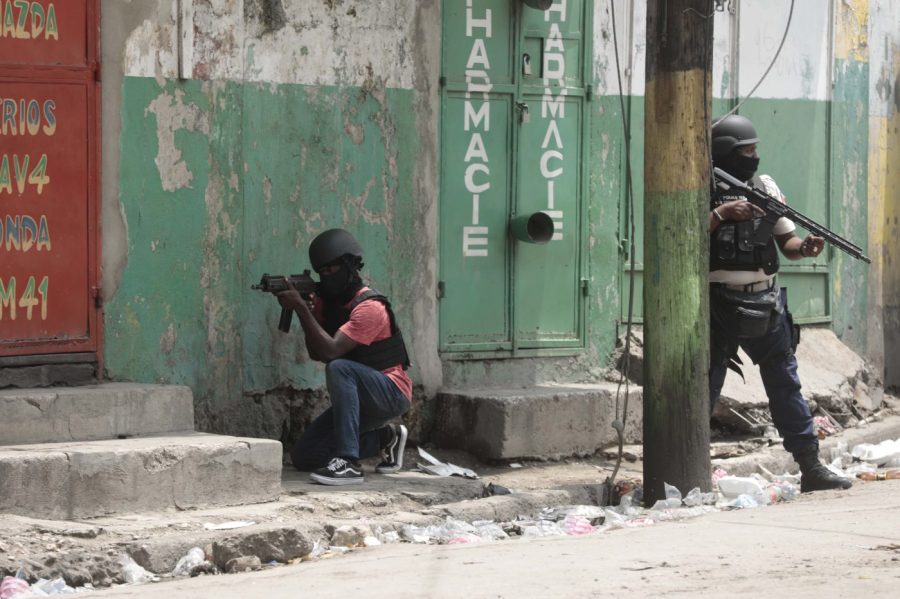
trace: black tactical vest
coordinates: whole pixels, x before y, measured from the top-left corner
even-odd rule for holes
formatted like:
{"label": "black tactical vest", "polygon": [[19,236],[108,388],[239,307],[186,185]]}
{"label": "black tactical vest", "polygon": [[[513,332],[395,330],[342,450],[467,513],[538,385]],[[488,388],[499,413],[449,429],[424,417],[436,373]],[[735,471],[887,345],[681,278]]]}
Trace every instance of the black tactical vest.
{"label": "black tactical vest", "polygon": [[370,300],[379,301],[386,307],[390,322],[391,337],[368,345],[359,344],[352,350],[340,357],[361,363],[377,370],[384,370],[400,364],[405,371],[410,365],[408,354],[400,331],[396,323],[394,314],[386,297],[378,292],[370,289],[361,293],[346,307],[327,302],[324,305],[324,322],[323,327],[330,335],[334,336],[340,327],[349,320],[350,314],[354,308],[364,301]]}
{"label": "black tactical vest", "polygon": [[[768,276],[776,273],[779,268],[779,257],[774,235],[770,235],[764,244],[758,244],[753,240],[762,218],[755,218],[750,220],[738,222],[728,220],[721,222],[715,231],[710,235],[710,271],[726,270],[755,271],[761,268]],[[711,210],[727,202],[746,198],[742,190],[729,189],[724,191],[718,189],[711,199]],[[754,186],[760,189],[766,189],[759,177],[754,177],[752,181]]]}

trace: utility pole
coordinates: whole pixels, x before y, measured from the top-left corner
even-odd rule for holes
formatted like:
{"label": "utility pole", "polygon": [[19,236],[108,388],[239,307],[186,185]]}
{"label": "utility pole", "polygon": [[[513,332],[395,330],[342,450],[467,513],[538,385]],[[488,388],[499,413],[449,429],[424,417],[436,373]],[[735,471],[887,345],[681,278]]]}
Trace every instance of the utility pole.
{"label": "utility pole", "polygon": [[710,158],[708,148],[711,55],[713,0],[648,0],[645,112],[644,223],[644,378],[643,397],[644,499],[646,506],[665,496],[663,483],[674,485],[684,494],[695,486],[707,492],[710,486],[708,370],[709,366],[708,233]]}

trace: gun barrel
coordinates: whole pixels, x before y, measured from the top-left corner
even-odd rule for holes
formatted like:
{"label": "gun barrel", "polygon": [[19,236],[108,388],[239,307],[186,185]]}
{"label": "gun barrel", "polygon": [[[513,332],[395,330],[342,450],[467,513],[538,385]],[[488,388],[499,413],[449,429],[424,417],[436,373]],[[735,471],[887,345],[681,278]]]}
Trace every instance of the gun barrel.
{"label": "gun barrel", "polygon": [[867,263],[872,263],[862,249],[849,241],[812,220],[796,210],[774,198],[764,191],[741,181],[717,167],[713,169],[715,178],[726,183],[731,187],[747,191],[750,195],[748,199],[768,212],[788,218],[811,233],[824,239],[830,244],[845,252],[852,257],[862,260]]}

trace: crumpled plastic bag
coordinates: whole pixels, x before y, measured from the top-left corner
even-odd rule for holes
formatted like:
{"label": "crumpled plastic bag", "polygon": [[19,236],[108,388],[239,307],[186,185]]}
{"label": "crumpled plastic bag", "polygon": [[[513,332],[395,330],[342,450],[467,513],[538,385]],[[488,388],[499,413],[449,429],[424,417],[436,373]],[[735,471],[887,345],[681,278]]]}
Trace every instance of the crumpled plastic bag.
{"label": "crumpled plastic bag", "polygon": [[770,504],[770,496],[765,490],[768,483],[761,477],[757,475],[747,477],[727,476],[718,479],[717,484],[720,492],[725,499],[736,499],[743,495],[751,497],[756,505],[751,507]]}
{"label": "crumpled plastic bag", "polygon": [[30,587],[27,581],[21,578],[9,576],[5,576],[0,583],[0,599],[9,599],[17,594],[30,592]]}
{"label": "crumpled plastic bag", "polygon": [[598,525],[602,524],[606,516],[604,509],[598,506],[588,505],[565,505],[552,508],[544,508],[540,513],[539,518],[545,520],[560,521],[571,515],[578,516],[587,519],[593,525]]}
{"label": "crumpled plastic bag", "polygon": [[865,443],[854,446],[850,453],[854,457],[862,461],[872,463],[878,466],[896,466],[900,465],[900,439],[896,440],[886,440],[876,445]]}
{"label": "crumpled plastic bag", "polygon": [[155,575],[142,567],[138,564],[127,554],[122,554],[119,561],[122,567],[122,572],[123,578],[126,584],[141,584],[153,581],[157,579]]}
{"label": "crumpled plastic bag", "polygon": [[448,516],[443,524],[433,525],[426,527],[404,526],[401,531],[402,538],[414,543],[430,543],[447,544],[470,543],[488,540],[504,539],[508,537],[501,527],[490,521],[478,521],[471,524]]}
{"label": "crumpled plastic bag", "polygon": [[194,568],[202,564],[206,561],[205,554],[202,548],[198,547],[193,547],[186,555],[180,558],[172,572],[172,576],[184,576],[189,575]]}
{"label": "crumpled plastic bag", "polygon": [[582,516],[575,514],[568,514],[563,521],[562,528],[566,534],[576,536],[589,534],[594,532],[594,528],[592,525],[590,520]]}

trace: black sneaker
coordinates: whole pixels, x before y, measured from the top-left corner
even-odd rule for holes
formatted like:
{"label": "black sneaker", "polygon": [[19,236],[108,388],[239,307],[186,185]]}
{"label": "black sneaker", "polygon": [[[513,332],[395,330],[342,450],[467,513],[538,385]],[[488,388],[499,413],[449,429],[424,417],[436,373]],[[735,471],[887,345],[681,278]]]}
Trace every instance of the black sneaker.
{"label": "black sneaker", "polygon": [[391,439],[387,446],[382,449],[382,460],[376,467],[376,472],[383,474],[389,474],[398,472],[402,468],[404,452],[408,434],[407,428],[403,425],[389,425],[393,434]]}
{"label": "black sneaker", "polygon": [[316,470],[310,474],[311,480],[318,483],[328,485],[346,485],[364,483],[364,478],[361,466],[353,463],[343,458],[336,457],[331,460],[327,466]]}

